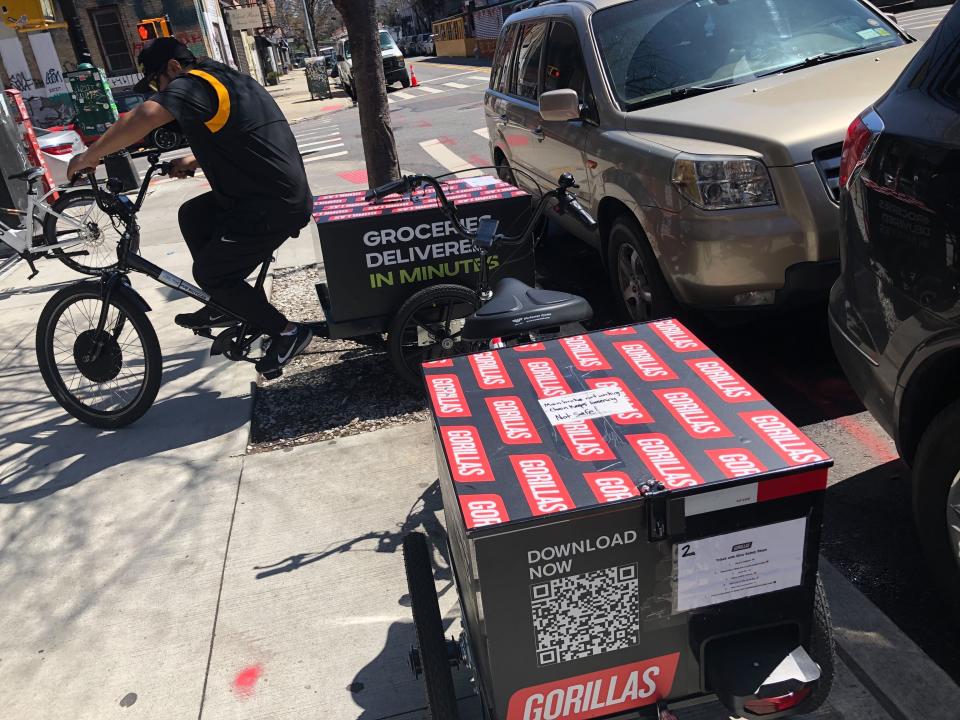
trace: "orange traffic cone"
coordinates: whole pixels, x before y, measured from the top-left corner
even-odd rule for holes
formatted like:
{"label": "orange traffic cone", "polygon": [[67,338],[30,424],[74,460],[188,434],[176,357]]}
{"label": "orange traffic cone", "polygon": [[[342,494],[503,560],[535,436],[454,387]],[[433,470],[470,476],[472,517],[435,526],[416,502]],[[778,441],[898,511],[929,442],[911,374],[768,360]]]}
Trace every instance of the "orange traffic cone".
{"label": "orange traffic cone", "polygon": [[415,74],[414,67],[411,63],[409,66],[410,72],[410,79],[412,87],[418,87],[419,84]]}

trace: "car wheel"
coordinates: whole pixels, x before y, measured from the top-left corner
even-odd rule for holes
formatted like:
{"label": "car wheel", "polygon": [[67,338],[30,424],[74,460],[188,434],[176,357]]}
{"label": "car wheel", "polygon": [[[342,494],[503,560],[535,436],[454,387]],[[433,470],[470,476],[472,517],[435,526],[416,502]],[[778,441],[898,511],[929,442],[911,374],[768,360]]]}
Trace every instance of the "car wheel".
{"label": "car wheel", "polygon": [[516,178],[510,166],[509,162],[503,154],[504,153],[498,151],[494,157],[494,161],[498,178],[502,181],[514,186],[517,186]]}
{"label": "car wheel", "polygon": [[960,402],[955,402],[936,416],[922,436],[913,465],[913,509],[917,531],[928,562],[938,581],[953,598],[955,608],[960,604],[960,444],[956,441],[960,433]]}
{"label": "car wheel", "polygon": [[642,322],[665,317],[676,311],[676,303],[664,279],[655,256],[646,240],[644,233],[635,219],[627,215],[621,215],[614,222],[609,232],[607,260],[609,278],[618,306],[623,317],[632,322]]}
{"label": "car wheel", "polygon": [[178,132],[164,126],[154,130],[152,134],[152,142],[155,147],[163,152],[177,149],[181,143],[181,139]]}
{"label": "car wheel", "polygon": [[408,73],[405,73],[400,79],[401,85],[404,89],[409,88],[411,83],[410,78]]}

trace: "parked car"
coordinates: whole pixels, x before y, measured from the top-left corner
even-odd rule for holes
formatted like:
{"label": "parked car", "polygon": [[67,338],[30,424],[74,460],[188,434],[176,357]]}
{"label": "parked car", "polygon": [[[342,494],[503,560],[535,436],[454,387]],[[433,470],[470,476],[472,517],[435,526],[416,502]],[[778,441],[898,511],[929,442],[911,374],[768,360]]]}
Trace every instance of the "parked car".
{"label": "parked car", "polygon": [[[156,148],[163,152],[169,151],[182,147],[186,144],[186,139],[176,122],[172,122],[155,129],[136,146],[131,147],[131,150],[138,150],[144,148]],[[121,116],[131,111],[148,99],[146,95],[132,91],[114,93],[114,99],[117,105],[118,111]]]}
{"label": "parked car", "polygon": [[512,14],[502,28],[484,101],[492,157],[505,178],[533,188],[525,173],[550,187],[564,170],[574,173],[582,200],[600,222],[594,231],[562,215],[557,222],[600,252],[623,315],[636,321],[661,316],[681,305],[713,309],[776,306],[825,298],[838,273],[838,171],[841,144],[850,118],[882,94],[914,55],[918,46],[871,6],[859,0],[742,0],[721,3],[680,0],[574,0],[541,5]]}
{"label": "parked car", "polygon": [[433,34],[428,34],[421,36],[422,38],[418,44],[418,50],[420,55],[436,55],[434,36]]}
{"label": "parked car", "polygon": [[[388,87],[396,82],[400,82],[403,88],[410,87],[410,80],[403,55],[388,31],[380,30],[379,35],[386,83]],[[338,72],[341,85],[350,98],[356,99],[352,70],[352,64],[350,52],[350,43],[348,38],[341,38],[337,43],[336,55]]]}
{"label": "parked car", "polygon": [[63,127],[44,129],[35,126],[34,130],[37,136],[39,146],[47,165],[56,184],[63,184],[67,182],[66,172],[69,161],[76,155],[86,150],[86,146],[79,134],[74,130],[68,127]]}
{"label": "parked car", "polygon": [[889,91],[851,123],[844,143],[840,168],[840,218],[842,275],[831,291],[829,310],[832,343],[844,370],[865,406],[895,441],[902,458],[913,467],[913,509],[917,530],[932,568],[960,604],[960,352],[960,76],[960,9],[954,6]]}

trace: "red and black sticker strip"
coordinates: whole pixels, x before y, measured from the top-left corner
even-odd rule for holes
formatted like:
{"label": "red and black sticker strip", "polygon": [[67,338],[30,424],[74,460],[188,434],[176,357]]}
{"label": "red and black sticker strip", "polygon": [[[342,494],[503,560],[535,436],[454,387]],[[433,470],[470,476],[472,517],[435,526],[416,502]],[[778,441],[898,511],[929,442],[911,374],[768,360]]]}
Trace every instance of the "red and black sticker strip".
{"label": "red and black sticker strip", "polygon": [[[424,367],[426,383],[446,462],[468,528],[479,528],[637,498],[641,484],[656,479],[671,491],[760,475],[757,501],[824,489],[829,457],[679,321],[671,319],[427,363]],[[538,401],[606,387],[621,391],[631,411],[552,426]]]}
{"label": "red and black sticker strip", "polygon": [[[377,202],[367,202],[364,198],[366,190],[356,191],[320,196],[314,200],[313,219],[319,224],[408,213],[424,210],[436,209],[439,205],[433,188],[425,188],[414,192],[411,197],[392,195]],[[488,184],[478,184],[476,179],[443,181],[445,195],[457,206],[493,200],[526,196],[525,192],[504,182],[490,178]]]}

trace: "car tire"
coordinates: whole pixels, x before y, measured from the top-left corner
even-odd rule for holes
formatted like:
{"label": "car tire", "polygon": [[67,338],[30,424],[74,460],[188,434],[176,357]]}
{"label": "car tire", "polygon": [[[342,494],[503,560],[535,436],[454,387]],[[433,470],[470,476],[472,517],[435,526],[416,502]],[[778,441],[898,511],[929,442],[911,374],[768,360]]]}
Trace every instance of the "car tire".
{"label": "car tire", "polygon": [[622,317],[631,322],[645,322],[676,314],[678,306],[660,269],[660,265],[640,225],[632,215],[622,214],[610,226],[607,247],[607,270],[616,305]]}
{"label": "car tire", "polygon": [[162,152],[170,151],[179,148],[182,143],[182,138],[178,132],[163,126],[152,131],[151,136],[151,144]]}
{"label": "car tire", "polygon": [[494,156],[494,163],[497,175],[500,180],[516,187],[518,186],[515,175],[512,170],[508,160],[502,152],[497,151]]}
{"label": "car tire", "polygon": [[405,89],[410,87],[411,83],[410,76],[409,78],[409,73],[404,73],[400,80],[401,86]]}
{"label": "car tire", "polygon": [[621,214],[612,224],[608,234],[607,259],[608,274],[617,307],[623,318],[631,322],[643,322],[666,317],[676,312],[677,304],[663,277],[659,264],[638,222],[631,215]]}
{"label": "car tire", "polygon": [[950,595],[954,609],[960,608],[960,444],[956,441],[960,433],[960,402],[955,402],[939,413],[926,429],[920,441],[913,465],[913,509],[916,528],[929,565],[938,582]]}

